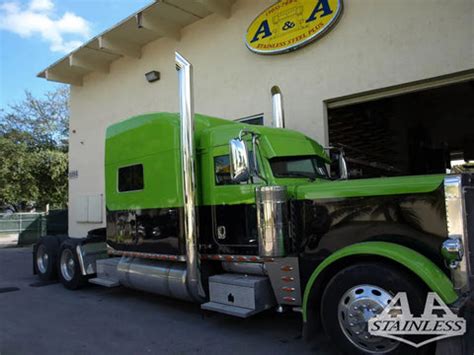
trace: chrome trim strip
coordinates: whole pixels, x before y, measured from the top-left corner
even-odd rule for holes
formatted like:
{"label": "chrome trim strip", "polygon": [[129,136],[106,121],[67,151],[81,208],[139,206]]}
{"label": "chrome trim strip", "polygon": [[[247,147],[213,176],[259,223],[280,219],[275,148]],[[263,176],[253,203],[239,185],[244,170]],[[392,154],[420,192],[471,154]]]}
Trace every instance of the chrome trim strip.
{"label": "chrome trim strip", "polygon": [[157,254],[153,253],[134,252],[128,251],[108,250],[108,254],[112,256],[121,256],[138,258],[158,260],[168,261],[185,262],[186,260],[186,256],[182,255]]}
{"label": "chrome trim strip", "polygon": [[272,258],[263,257],[252,255],[231,255],[209,254],[201,254],[201,259],[204,260],[229,261],[227,262],[246,262],[255,263],[272,262],[276,259]]}
{"label": "chrome trim strip", "polygon": [[[230,255],[208,254],[200,254],[200,260],[210,260],[232,262],[253,263],[257,263],[272,262],[276,260],[273,258],[262,257],[253,255]],[[122,251],[109,248],[108,254],[112,256],[120,256],[141,258],[150,259],[181,262],[186,262],[186,255],[176,255],[164,254],[148,253],[128,251]]]}

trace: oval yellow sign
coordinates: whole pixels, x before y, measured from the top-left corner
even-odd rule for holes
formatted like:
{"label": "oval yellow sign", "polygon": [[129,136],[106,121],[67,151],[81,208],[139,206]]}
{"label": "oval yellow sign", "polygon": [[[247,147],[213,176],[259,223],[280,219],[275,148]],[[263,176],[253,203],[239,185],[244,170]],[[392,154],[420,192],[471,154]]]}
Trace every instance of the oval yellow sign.
{"label": "oval yellow sign", "polygon": [[342,12],[343,6],[342,0],[282,0],[265,10],[252,22],[247,31],[246,38],[246,45],[251,51],[262,54],[277,54],[295,50],[313,41],[325,33],[331,26],[335,24]]}

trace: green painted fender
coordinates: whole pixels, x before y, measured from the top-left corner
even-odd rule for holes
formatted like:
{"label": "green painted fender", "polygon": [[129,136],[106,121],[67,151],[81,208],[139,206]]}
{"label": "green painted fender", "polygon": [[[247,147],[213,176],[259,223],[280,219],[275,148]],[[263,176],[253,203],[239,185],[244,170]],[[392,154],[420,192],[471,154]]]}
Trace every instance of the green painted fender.
{"label": "green painted fender", "polygon": [[336,261],[349,256],[360,255],[375,255],[385,257],[394,261],[404,266],[420,277],[432,291],[436,292],[446,304],[450,304],[456,301],[458,297],[449,278],[443,273],[441,269],[430,260],[421,254],[409,248],[397,244],[385,242],[365,242],[351,245],[343,248],[335,252],[325,259],[313,272],[305,288],[303,303],[303,321],[307,322],[307,308],[309,296],[314,283],[323,270],[331,264]]}

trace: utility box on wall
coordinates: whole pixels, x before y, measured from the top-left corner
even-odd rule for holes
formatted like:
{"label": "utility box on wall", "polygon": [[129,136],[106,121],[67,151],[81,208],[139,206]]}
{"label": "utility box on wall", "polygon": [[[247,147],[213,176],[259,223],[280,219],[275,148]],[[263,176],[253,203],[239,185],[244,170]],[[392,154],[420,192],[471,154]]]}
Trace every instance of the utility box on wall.
{"label": "utility box on wall", "polygon": [[86,223],[102,223],[103,221],[102,211],[103,205],[103,195],[101,194],[99,195],[91,195],[79,196],[76,201],[77,222]]}

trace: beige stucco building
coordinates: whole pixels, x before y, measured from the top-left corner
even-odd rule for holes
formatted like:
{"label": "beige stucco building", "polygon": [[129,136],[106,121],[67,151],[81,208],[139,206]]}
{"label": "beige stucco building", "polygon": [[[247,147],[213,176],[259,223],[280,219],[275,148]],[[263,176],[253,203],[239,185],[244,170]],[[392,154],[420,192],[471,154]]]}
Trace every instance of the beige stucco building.
{"label": "beige stucco building", "polygon": [[[410,131],[409,122],[400,127],[401,118],[410,116],[407,112],[423,112],[433,106],[413,107],[418,102],[444,102],[444,109],[437,109],[443,122],[449,122],[449,109],[455,107],[460,110],[456,117],[472,118],[472,102],[460,103],[454,100],[469,100],[473,90],[474,66],[474,0],[344,0],[344,12],[336,25],[322,37],[293,52],[276,55],[261,55],[251,52],[244,43],[247,28],[257,15],[276,1],[272,0],[162,0],[154,3],[138,14],[143,28],[138,28],[136,14],[53,65],[39,75],[48,79],[71,84],[69,219],[69,234],[75,237],[85,236],[88,230],[105,225],[104,184],[104,139],[106,126],[138,114],[159,111],[178,111],[178,85],[173,53],[178,50],[194,64],[195,111],[233,120],[263,114],[265,124],[270,124],[271,114],[270,87],[279,85],[284,95],[287,128],[302,131],[325,145],[346,141],[355,136],[364,141],[357,119],[365,121],[377,116],[373,128],[366,128],[368,143],[379,129],[394,132],[402,137]],[[437,147],[451,138],[440,137],[444,125],[440,123],[428,133],[432,147]],[[387,141],[378,144],[393,146],[398,153],[380,165],[395,166],[403,149]],[[348,116],[347,126],[351,131],[341,138],[336,124],[331,130],[331,122],[339,122]],[[154,70],[160,72],[160,80],[149,84],[144,74]],[[429,92],[429,99],[407,98],[411,93]],[[453,141],[470,141],[471,136],[460,137],[453,133]],[[373,142],[355,150],[375,150]],[[378,108],[361,104],[378,102]]]}

